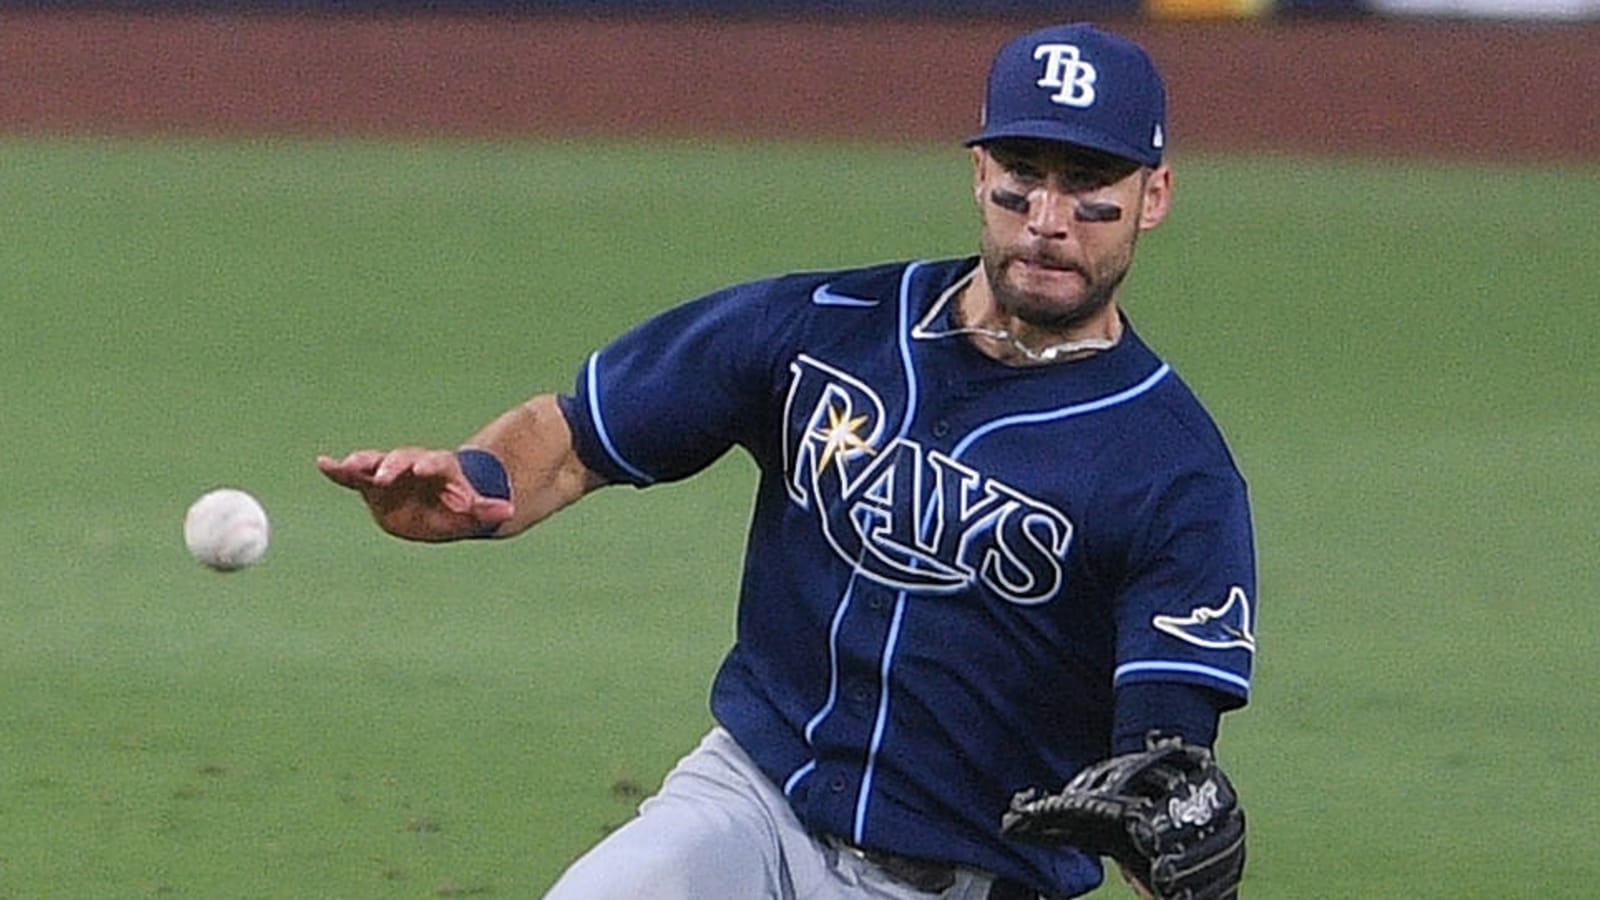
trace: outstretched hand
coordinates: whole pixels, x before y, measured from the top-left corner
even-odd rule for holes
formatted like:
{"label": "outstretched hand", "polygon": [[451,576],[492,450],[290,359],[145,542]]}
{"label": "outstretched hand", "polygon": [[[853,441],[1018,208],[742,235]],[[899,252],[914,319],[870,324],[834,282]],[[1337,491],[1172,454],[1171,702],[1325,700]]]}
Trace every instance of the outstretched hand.
{"label": "outstretched hand", "polygon": [[445,541],[478,536],[511,519],[515,511],[511,501],[483,496],[470,484],[454,452],[409,447],[390,450],[359,450],[341,458],[323,455],[316,460],[319,470],[333,482],[359,492],[380,528],[397,537],[418,541]]}

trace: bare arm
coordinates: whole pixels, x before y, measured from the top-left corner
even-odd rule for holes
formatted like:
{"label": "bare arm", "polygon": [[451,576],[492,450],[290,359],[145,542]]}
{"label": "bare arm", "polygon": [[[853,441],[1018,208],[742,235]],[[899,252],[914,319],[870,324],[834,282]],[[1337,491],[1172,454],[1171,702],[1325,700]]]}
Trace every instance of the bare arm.
{"label": "bare arm", "polygon": [[340,458],[319,456],[318,467],[331,481],[359,492],[380,528],[398,537],[420,541],[451,541],[492,532],[496,537],[517,534],[605,483],[579,460],[572,442],[572,435],[554,395],[542,393],[502,414],[462,445],[490,451],[504,463],[511,486],[510,500],[482,496],[467,478],[454,451],[411,447],[359,450]]}
{"label": "bare arm", "polygon": [[570,428],[553,394],[540,394],[504,413],[467,441],[463,446],[480,448],[494,453],[506,466],[512,487],[513,515],[500,526],[498,534],[505,535],[520,533],[607,482],[584,465],[576,454]]}

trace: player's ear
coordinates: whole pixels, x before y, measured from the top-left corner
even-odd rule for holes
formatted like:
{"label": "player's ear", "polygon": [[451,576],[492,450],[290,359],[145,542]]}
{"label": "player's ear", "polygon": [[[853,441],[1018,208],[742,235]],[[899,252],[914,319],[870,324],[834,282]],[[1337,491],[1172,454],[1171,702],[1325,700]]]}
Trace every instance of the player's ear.
{"label": "player's ear", "polygon": [[1165,219],[1170,210],[1172,194],[1173,178],[1170,167],[1164,164],[1151,171],[1144,180],[1138,226],[1140,230],[1149,230],[1154,228]]}

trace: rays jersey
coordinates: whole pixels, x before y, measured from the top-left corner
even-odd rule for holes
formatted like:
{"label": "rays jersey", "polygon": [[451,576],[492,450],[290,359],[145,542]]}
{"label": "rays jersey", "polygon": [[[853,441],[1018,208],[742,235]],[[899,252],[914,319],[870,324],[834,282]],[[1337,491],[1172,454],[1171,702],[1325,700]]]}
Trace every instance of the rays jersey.
{"label": "rays jersey", "polygon": [[1000,365],[953,331],[950,308],[977,266],[970,258],[788,276],[726,289],[656,316],[589,357],[563,404],[582,461],[609,479],[641,486],[688,477],[738,445],[761,470],[738,603],[736,641],[714,681],[711,711],[787,796],[802,823],[861,846],[975,867],[1053,893],[1075,895],[1100,883],[1100,863],[1079,853],[1014,844],[998,835],[999,817],[1018,788],[1060,785],[1083,766],[1108,756],[1115,688],[1141,681],[1176,681],[1212,688],[1234,707],[1248,698],[1253,651],[1254,557],[1245,485],[1215,425],[1180,378],[1128,326],[1116,347],[1081,360],[1034,367]]}

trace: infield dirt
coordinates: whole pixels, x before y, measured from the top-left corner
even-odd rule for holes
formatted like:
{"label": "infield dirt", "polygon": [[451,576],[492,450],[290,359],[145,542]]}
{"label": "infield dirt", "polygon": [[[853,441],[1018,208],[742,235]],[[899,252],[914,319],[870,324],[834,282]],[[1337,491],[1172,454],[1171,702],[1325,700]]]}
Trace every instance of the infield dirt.
{"label": "infield dirt", "polygon": [[[574,135],[957,141],[974,130],[985,68],[993,48],[1031,22],[588,20],[561,17],[308,15],[8,11],[0,20],[0,132],[19,134],[570,137]],[[1595,161],[1600,155],[1600,26],[1363,21],[1111,23],[1149,46],[1172,84],[1172,143],[1175,149]]]}

